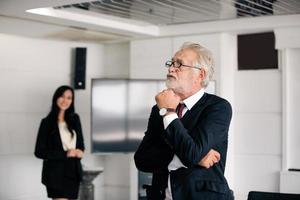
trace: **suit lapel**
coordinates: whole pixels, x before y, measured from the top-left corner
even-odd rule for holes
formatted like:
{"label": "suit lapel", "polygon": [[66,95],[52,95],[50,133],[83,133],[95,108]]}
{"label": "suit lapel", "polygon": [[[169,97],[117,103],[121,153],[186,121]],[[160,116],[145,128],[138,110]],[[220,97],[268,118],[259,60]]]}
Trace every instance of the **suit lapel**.
{"label": "suit lapel", "polygon": [[205,104],[209,95],[206,93],[204,93],[204,94],[192,108],[190,111],[189,109],[181,119],[181,121],[186,129],[191,130],[196,125],[197,121],[194,119],[198,119],[200,118],[196,116],[199,116],[204,108],[205,108]]}

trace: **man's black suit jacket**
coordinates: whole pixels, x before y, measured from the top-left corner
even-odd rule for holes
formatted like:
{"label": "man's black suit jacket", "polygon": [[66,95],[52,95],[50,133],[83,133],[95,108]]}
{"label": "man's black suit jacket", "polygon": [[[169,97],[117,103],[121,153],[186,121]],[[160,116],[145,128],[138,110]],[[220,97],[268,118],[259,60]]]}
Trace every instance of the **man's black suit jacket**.
{"label": "man's black suit jacket", "polygon": [[[66,178],[72,180],[79,182],[82,178],[82,168],[81,163],[79,158],[67,158],[67,151],[64,151],[57,123],[56,122],[54,126],[47,117],[41,120],[37,138],[35,149],[35,156],[43,160],[42,179],[43,184],[52,188],[61,188],[64,186],[68,186],[65,183]],[[76,148],[84,151],[84,144],[81,125],[79,117],[76,113],[74,116],[74,130],[76,133]]]}
{"label": "man's black suit jacket", "polygon": [[[149,118],[147,130],[143,139],[134,157],[137,168],[142,171],[153,173],[151,196],[147,198],[157,200],[164,199],[165,189],[167,186],[168,172],[167,168],[175,153],[181,161],[187,168],[182,168],[170,172],[171,187],[173,200],[181,200],[185,199],[194,200],[206,200],[213,199],[218,200],[227,199],[230,192],[224,173],[228,141],[228,131],[231,119],[232,113],[231,105],[226,100],[214,95],[204,93],[200,100],[189,110],[185,114],[182,119],[176,119],[170,123],[166,130],[164,130],[163,119],[159,114],[159,110],[157,106],[153,107]],[[221,154],[221,160],[213,166],[207,169],[198,165],[198,162],[208,153],[210,149],[214,149]]]}

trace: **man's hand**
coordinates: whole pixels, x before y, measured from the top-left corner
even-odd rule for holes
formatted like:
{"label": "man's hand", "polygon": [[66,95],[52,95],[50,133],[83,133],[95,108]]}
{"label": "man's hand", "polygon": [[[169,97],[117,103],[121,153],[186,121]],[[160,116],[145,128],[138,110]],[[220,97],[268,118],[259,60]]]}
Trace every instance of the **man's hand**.
{"label": "man's hand", "polygon": [[219,153],[220,152],[218,152],[213,149],[212,148],[198,164],[199,165],[206,168],[209,168],[219,161],[221,157]]}
{"label": "man's hand", "polygon": [[174,91],[170,89],[166,89],[156,95],[155,98],[157,105],[160,108],[171,108],[176,109],[176,108],[180,101],[180,97],[174,93]]}

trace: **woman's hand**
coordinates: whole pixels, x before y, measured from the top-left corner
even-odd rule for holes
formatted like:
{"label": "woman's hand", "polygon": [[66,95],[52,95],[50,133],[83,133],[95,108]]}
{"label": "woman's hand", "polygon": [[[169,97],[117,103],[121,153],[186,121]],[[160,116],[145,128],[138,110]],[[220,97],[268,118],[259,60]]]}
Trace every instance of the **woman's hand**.
{"label": "woman's hand", "polygon": [[68,157],[77,157],[77,150],[75,149],[70,149],[69,151],[68,149],[67,156]]}
{"label": "woman's hand", "polygon": [[83,151],[80,149],[76,149],[76,157],[78,158],[82,158],[83,156]]}
{"label": "woman's hand", "polygon": [[67,156],[68,157],[73,157],[82,158],[83,156],[83,151],[80,149],[70,149],[69,151],[68,149]]}

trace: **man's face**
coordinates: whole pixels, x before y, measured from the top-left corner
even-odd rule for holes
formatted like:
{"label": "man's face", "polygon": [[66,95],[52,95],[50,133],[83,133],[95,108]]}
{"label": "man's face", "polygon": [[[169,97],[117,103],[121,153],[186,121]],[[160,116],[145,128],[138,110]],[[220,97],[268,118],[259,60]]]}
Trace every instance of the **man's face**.
{"label": "man's face", "polygon": [[[200,85],[201,80],[200,75],[200,70],[182,66],[180,68],[176,68],[172,65],[168,70],[167,78],[166,83],[167,88],[172,89],[175,93],[179,93],[188,95],[188,96],[192,94],[199,89],[199,86],[201,89],[201,83]],[[197,58],[197,55],[193,50],[189,49],[183,49],[185,50],[178,51],[174,56],[172,60],[175,61],[179,62],[185,65],[193,66]]]}

